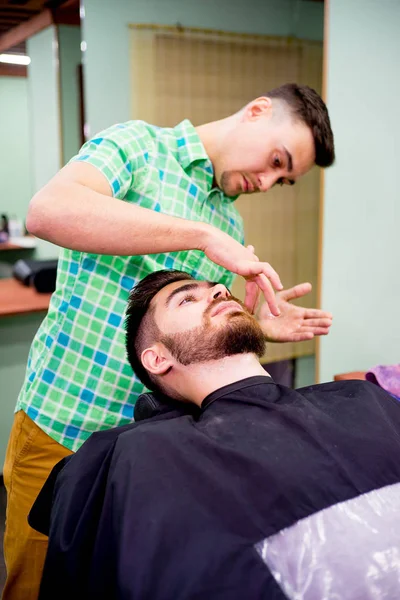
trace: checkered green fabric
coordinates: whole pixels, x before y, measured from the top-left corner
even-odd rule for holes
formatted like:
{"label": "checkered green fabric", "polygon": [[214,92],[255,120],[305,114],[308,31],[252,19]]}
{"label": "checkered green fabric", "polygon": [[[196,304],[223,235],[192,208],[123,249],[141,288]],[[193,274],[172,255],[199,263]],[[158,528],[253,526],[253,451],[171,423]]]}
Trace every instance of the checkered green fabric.
{"label": "checkered green fabric", "polygon": [[[30,350],[26,378],[19,396],[16,410],[22,409],[50,436],[69,449],[75,450],[95,431],[127,424],[132,421],[135,401],[144,388],[134,375],[125,355],[123,320],[129,292],[135,283],[153,271],[167,268],[183,270],[198,278],[223,282],[230,287],[233,276],[210,261],[199,251],[178,252],[144,256],[104,256],[62,249],[60,254],[56,290],[52,296],[48,313],[35,337]],[[84,145],[78,156],[73,159],[93,164],[107,177],[115,197],[162,213],[212,224],[243,243],[243,222],[232,201],[217,188],[213,188],[213,169],[194,127],[187,120],[171,130],[158,128],[139,121],[133,121],[109,128]]]}

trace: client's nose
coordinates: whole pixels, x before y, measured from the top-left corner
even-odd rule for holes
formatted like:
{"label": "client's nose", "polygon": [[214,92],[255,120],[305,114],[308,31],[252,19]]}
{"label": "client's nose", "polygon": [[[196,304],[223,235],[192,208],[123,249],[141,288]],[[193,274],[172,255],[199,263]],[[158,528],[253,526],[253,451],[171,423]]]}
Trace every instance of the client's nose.
{"label": "client's nose", "polygon": [[226,287],[222,284],[217,284],[211,288],[209,297],[210,301],[211,301],[215,300],[219,298],[228,298],[230,294]]}

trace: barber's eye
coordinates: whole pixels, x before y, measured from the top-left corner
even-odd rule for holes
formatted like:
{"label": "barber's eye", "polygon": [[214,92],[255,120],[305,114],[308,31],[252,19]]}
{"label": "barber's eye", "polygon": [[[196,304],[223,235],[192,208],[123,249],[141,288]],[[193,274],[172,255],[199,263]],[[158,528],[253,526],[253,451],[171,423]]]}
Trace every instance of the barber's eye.
{"label": "barber's eye", "polygon": [[189,302],[196,301],[196,297],[195,296],[191,294],[184,297],[179,304],[180,305],[181,305],[185,304]]}
{"label": "barber's eye", "polygon": [[280,157],[275,157],[273,161],[273,162],[274,167],[279,167],[281,166],[281,162],[279,158]]}

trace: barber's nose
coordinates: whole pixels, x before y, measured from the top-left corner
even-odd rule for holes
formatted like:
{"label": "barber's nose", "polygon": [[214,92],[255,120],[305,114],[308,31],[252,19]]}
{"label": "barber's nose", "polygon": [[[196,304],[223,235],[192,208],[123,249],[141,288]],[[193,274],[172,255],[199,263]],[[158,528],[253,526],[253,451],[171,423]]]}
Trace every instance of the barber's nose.
{"label": "barber's nose", "polygon": [[209,300],[211,302],[217,299],[221,299],[223,298],[225,299],[229,297],[229,293],[226,287],[222,284],[217,284],[210,289]]}
{"label": "barber's nose", "polygon": [[260,188],[259,188],[261,192],[266,192],[271,189],[272,185],[273,187],[274,181],[270,178],[266,178],[268,177],[260,179],[260,184],[261,182]]}
{"label": "barber's nose", "polygon": [[273,173],[269,173],[264,175],[259,176],[260,186],[259,188],[261,192],[266,192],[270,190],[276,182],[277,176],[276,178],[276,174]]}

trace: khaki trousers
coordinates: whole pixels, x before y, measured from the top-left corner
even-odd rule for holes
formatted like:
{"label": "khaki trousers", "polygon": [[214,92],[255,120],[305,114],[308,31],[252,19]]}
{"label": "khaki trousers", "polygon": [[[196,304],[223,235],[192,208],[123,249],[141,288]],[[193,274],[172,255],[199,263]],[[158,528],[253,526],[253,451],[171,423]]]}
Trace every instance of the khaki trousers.
{"label": "khaki trousers", "polygon": [[37,532],[30,527],[27,520],[30,509],[55,464],[72,452],[58,443],[41,430],[23,411],[18,411],[15,416],[8,444],[3,472],[7,496],[6,522],[4,540],[4,552],[7,574],[6,582],[1,600],[37,600],[47,547],[47,537]]}

